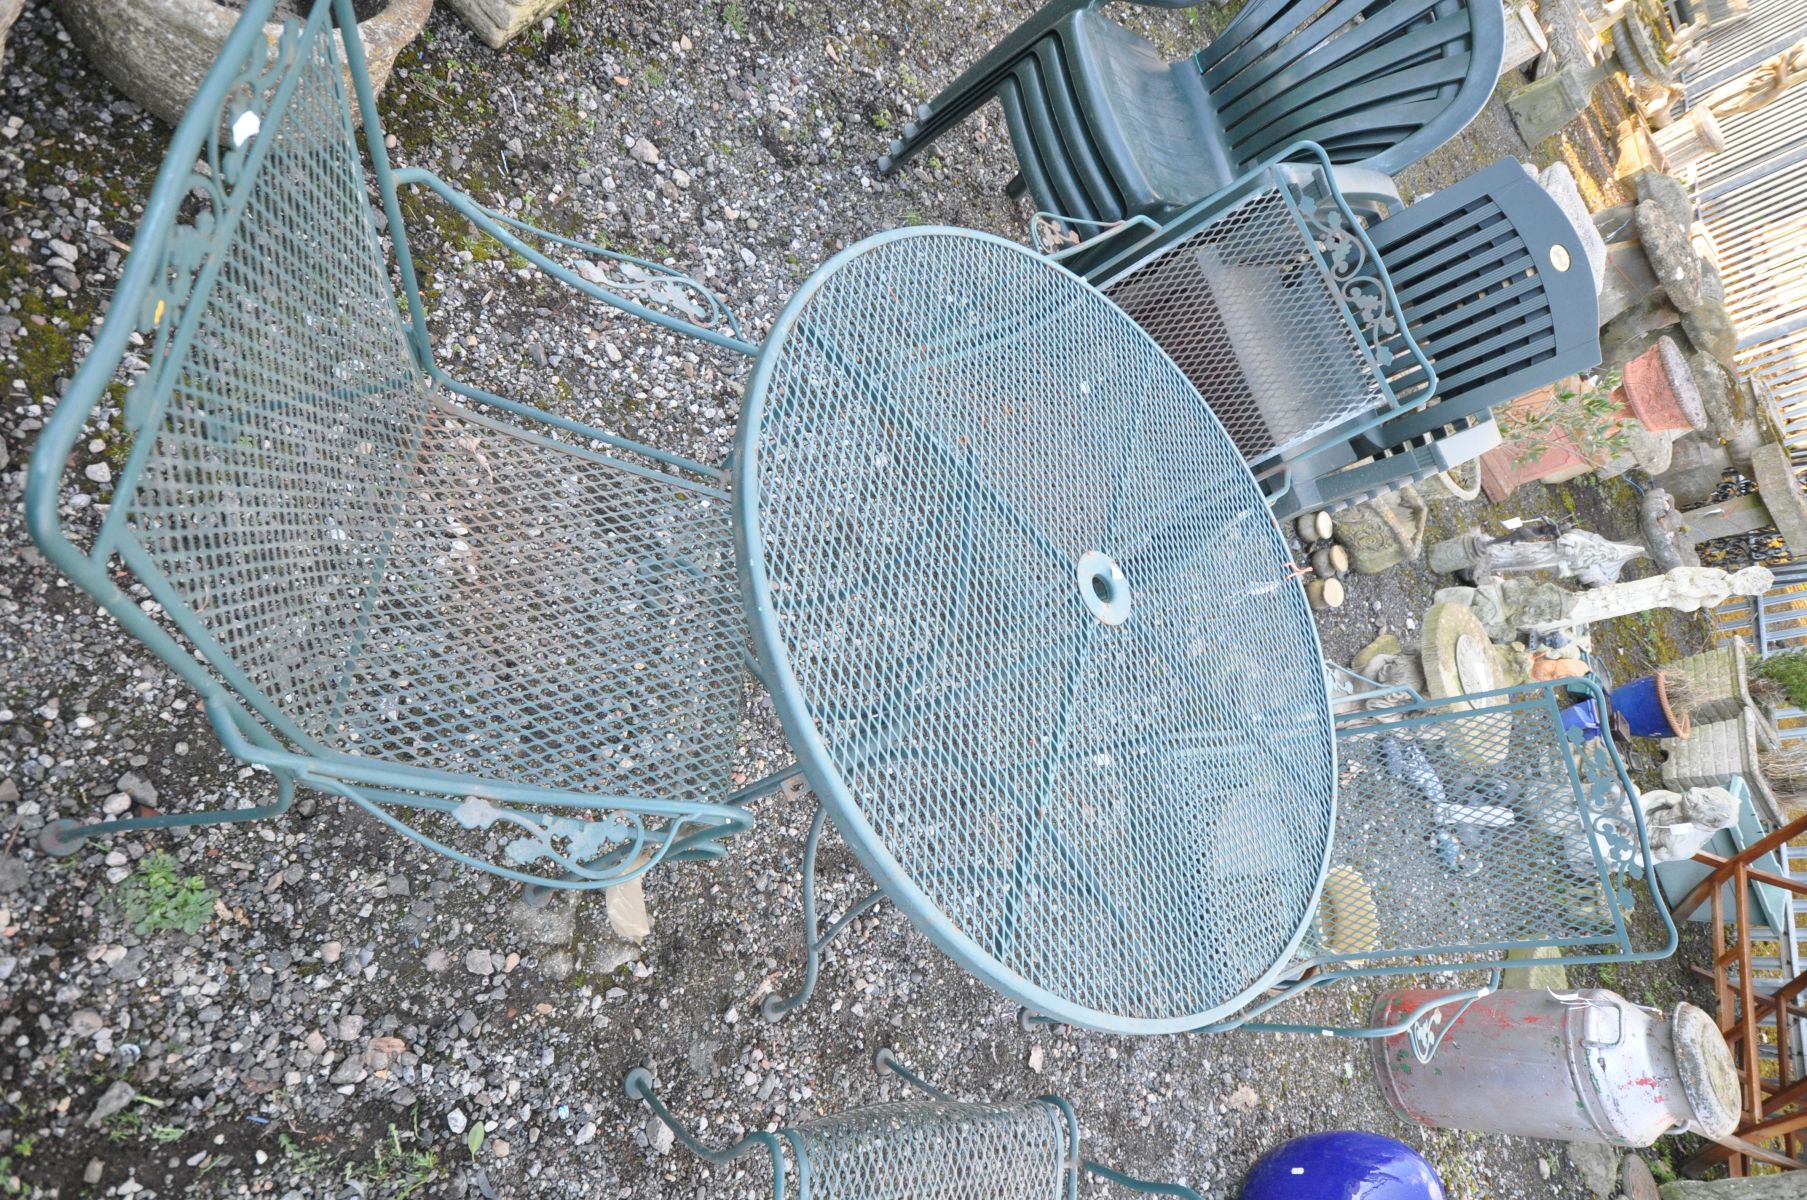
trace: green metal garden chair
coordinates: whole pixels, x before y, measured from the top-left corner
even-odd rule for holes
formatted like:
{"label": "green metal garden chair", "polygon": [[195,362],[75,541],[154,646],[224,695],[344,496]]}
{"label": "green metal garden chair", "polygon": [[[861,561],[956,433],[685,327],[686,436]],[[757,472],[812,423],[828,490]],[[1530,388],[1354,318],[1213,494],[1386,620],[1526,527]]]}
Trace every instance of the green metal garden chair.
{"label": "green metal garden chair", "polygon": [[[1504,22],[1500,0],[1251,0],[1217,39],[1191,57],[1169,65],[1152,44],[1102,16],[1102,0],[1052,0],[920,111],[878,163],[892,171],[995,96],[1002,103],[1025,184],[1041,209],[1090,220],[1113,221],[1139,214],[1162,218],[1214,193],[1253,166],[1300,141],[1317,142],[1335,161],[1393,174],[1449,140],[1480,111],[1493,90],[1504,52]],[[1146,0],[1155,7],[1186,8],[1197,0]]]}
{"label": "green metal garden chair", "polygon": [[888,1049],[879,1051],[875,1062],[931,1097],[870,1105],[773,1132],[754,1132],[727,1149],[711,1149],[676,1119],[655,1094],[651,1072],[641,1068],[630,1073],[624,1082],[628,1097],[643,1101],[688,1149],[708,1162],[723,1166],[762,1148],[772,1161],[772,1200],[786,1200],[787,1161],[796,1178],[795,1200],[1060,1200],[1076,1200],[1080,1171],[1142,1192],[1198,1200],[1197,1194],[1182,1185],[1141,1180],[1080,1157],[1077,1121],[1069,1102],[1055,1095],[1005,1104],[959,1102],[901,1066]]}
{"label": "green metal garden chair", "polygon": [[[131,830],[253,820],[286,810],[298,784],[347,799],[429,848],[511,879],[559,887],[608,887],[663,861],[716,856],[752,819],[725,798],[743,680],[744,626],[734,567],[727,491],[721,471],[456,382],[435,361],[397,197],[398,183],[429,188],[477,228],[577,292],[716,346],[752,354],[714,294],[676,272],[539,230],[481,206],[423,170],[391,170],[359,40],[336,38],[329,16],[355,28],[352,0],[321,0],[272,45],[262,31],[274,0],[251,0],[176,132],[102,331],[37,443],[26,492],[29,528],[45,554],[200,693],[210,722],[232,754],[275,774],[277,798],[263,807],[50,825],[42,842],[52,853],[72,853],[85,838]],[[61,522],[64,475],[89,419],[108,416],[109,387],[129,350],[149,362],[122,400],[131,448],[98,531],[78,545]],[[632,265],[613,291],[588,282],[555,258]],[[386,229],[373,212],[354,126],[361,120]]]}
{"label": "green metal garden chair", "polygon": [[[1457,183],[1352,231],[1354,213],[1332,175],[1310,168],[1316,149],[1308,145],[1288,150],[1289,163],[1259,168],[1225,190],[1161,224],[1133,219],[1056,256],[1088,277],[1162,343],[1232,429],[1254,466],[1269,473],[1276,515],[1346,507],[1472,459],[1499,442],[1490,408],[1599,363],[1597,298],[1578,234],[1556,201],[1514,159],[1503,159]],[[1315,337],[1289,327],[1299,291],[1250,288],[1246,272],[1212,271],[1211,262],[1248,258],[1246,229],[1263,197],[1286,185],[1301,194],[1301,220],[1338,226],[1318,235],[1344,253],[1343,275],[1359,283],[1359,297],[1381,296],[1367,311],[1398,315],[1375,349],[1384,384],[1358,412],[1350,390],[1282,385],[1301,368],[1297,346],[1322,344],[1334,331],[1325,327]],[[1289,353],[1223,362],[1224,339],[1198,334],[1236,314],[1275,328],[1274,341]],[[1260,371],[1278,364],[1286,374],[1266,389],[1254,385]],[[1232,377],[1239,367],[1249,376],[1241,386]]]}
{"label": "green metal garden chair", "polygon": [[[1208,1027],[1206,1033],[1245,1029],[1370,1038],[1411,1029],[1427,1039],[1426,1058],[1447,1021],[1442,1011],[1495,989],[1507,953],[1537,948],[1542,966],[1664,959],[1676,950],[1676,930],[1658,892],[1636,790],[1609,739],[1587,739],[1562,725],[1562,699],[1592,699],[1605,711],[1604,692],[1585,678],[1527,685],[1432,700],[1402,688],[1359,681],[1370,688],[1337,708],[1338,807],[1331,859],[1312,928],[1299,946],[1285,981],[1231,1019]],[[1382,1028],[1274,1022],[1269,1015],[1288,1001],[1332,985],[1425,972],[1481,979]],[[1661,941],[1633,930],[1629,919],[1640,894],[1648,898]]]}

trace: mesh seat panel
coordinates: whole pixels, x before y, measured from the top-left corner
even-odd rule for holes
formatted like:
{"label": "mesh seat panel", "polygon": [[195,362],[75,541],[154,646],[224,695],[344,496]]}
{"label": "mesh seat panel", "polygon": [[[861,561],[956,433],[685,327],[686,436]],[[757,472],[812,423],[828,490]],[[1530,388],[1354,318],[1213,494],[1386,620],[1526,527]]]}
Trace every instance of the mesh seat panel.
{"label": "mesh seat panel", "polygon": [[1065,1118],[1054,1105],[1035,1100],[1001,1105],[915,1100],[860,1108],[819,1120],[794,1130],[807,1158],[811,1186],[799,1200],[1056,1200],[1067,1195],[1073,1151]]}
{"label": "mesh seat panel", "polygon": [[1346,726],[1339,731],[1340,808],[1333,860],[1315,930],[1316,962],[1429,954],[1441,964],[1496,961],[1507,948],[1566,945],[1571,953],[1609,952],[1625,946],[1622,908],[1629,905],[1628,883],[1643,874],[1642,843],[1628,806],[1631,797],[1601,744],[1570,741],[1550,691],[1536,690],[1472,701],[1437,701],[1407,713],[1413,720]]}
{"label": "mesh seat panel", "polygon": [[479,770],[558,787],[680,799],[721,790],[726,777],[740,695],[742,630],[725,502],[687,489],[679,482],[590,459],[457,410],[436,409],[429,417],[361,651],[347,672],[345,714],[326,737],[340,749],[454,771]]}

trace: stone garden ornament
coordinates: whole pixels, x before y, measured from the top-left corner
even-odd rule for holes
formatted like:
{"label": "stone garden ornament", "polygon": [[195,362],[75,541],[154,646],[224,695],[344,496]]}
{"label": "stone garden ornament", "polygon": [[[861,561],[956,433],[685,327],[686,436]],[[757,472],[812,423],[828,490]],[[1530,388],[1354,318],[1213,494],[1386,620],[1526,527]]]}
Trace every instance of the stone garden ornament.
{"label": "stone garden ornament", "polygon": [[1771,588],[1775,578],[1768,569],[1756,565],[1731,573],[1715,567],[1682,567],[1673,568],[1667,573],[1572,594],[1560,618],[1541,620],[1526,626],[1537,633],[1552,632],[1661,608],[1690,613],[1715,607],[1733,596],[1757,596]]}
{"label": "stone garden ornament", "polygon": [[1651,789],[1640,794],[1638,803],[1643,812],[1653,863],[1679,861],[1691,858],[1708,844],[1716,832],[1736,825],[1739,815],[1739,802],[1732,792],[1722,787],[1693,787],[1684,792]]}
{"label": "stone garden ornament", "polygon": [[1572,529],[1551,538],[1530,525],[1502,537],[1490,537],[1474,531],[1431,547],[1430,562],[1432,569],[1447,572],[1467,570],[1478,583],[1487,583],[1504,574],[1547,570],[1595,587],[1615,582],[1625,563],[1648,555],[1645,546],[1615,542],[1586,530]]}

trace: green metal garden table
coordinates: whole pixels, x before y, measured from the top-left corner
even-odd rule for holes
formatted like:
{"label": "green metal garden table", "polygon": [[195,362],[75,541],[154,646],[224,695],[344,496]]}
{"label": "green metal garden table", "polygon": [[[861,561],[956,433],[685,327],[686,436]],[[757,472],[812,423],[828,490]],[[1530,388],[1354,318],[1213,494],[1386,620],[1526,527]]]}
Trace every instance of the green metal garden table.
{"label": "green metal garden table", "polygon": [[[1233,1011],[1276,979],[1308,925],[1327,865],[1335,805],[1335,749],[1316,632],[1301,590],[1287,577],[1290,553],[1242,456],[1192,384],[1141,328],[1088,283],[1020,246],[968,230],[925,228],[882,233],[832,258],[793,296],[764,343],[745,398],[733,476],[737,547],[758,667],[820,803],[805,864],[807,978],[800,996],[766,1001],[768,1017],[788,1010],[813,988],[819,950],[864,905],[884,895],[969,972],[1040,1014],[1092,1028],[1151,1034],[1193,1028]],[[826,812],[878,884],[879,890],[816,937],[812,861]]]}

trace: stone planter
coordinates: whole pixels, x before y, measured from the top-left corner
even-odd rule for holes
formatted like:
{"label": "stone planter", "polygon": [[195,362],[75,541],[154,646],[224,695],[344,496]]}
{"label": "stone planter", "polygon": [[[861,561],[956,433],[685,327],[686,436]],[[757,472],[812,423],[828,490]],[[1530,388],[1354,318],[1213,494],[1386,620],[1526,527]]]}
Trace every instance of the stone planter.
{"label": "stone planter", "polygon": [[[51,0],[61,19],[88,58],[118,89],[169,124],[177,123],[238,18],[239,11],[211,0]],[[418,35],[431,11],[433,0],[390,0],[384,9],[358,24],[373,86],[380,91],[399,52]],[[280,33],[280,24],[268,23],[264,29],[272,42]]]}
{"label": "stone planter", "polygon": [[455,12],[491,47],[498,49],[563,4],[565,0],[446,0]]}
{"label": "stone planter", "polygon": [[1741,776],[1750,790],[1758,816],[1773,829],[1784,821],[1779,804],[1761,772],[1758,754],[1760,744],[1766,748],[1774,743],[1774,732],[1754,707],[1747,706],[1734,719],[1695,725],[1687,739],[1664,739],[1659,743],[1665,756],[1661,772],[1665,787],[1682,791],[1692,787],[1724,786],[1730,777]]}
{"label": "stone planter", "polygon": [[1709,422],[1692,370],[1677,344],[1665,335],[1655,346],[1630,361],[1623,368],[1621,385],[1613,394],[1637,422],[1652,432],[1681,432],[1708,428]]}
{"label": "stone planter", "polygon": [[1753,706],[1748,684],[1748,646],[1741,637],[1735,637],[1729,645],[1687,657],[1665,668],[1665,674],[1679,674],[1685,677],[1692,701],[1689,713],[1697,726],[1737,720],[1746,708]]}

